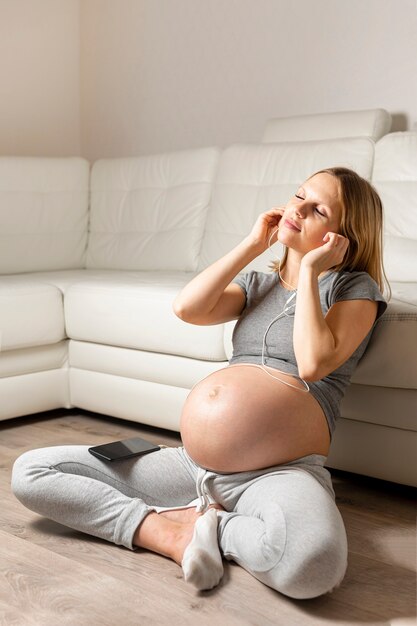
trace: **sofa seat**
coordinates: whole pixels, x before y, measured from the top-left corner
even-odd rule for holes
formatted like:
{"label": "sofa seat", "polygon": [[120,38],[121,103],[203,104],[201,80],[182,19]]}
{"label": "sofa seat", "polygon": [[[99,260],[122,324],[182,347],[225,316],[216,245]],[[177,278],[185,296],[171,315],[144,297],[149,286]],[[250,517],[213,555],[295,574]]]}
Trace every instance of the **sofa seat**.
{"label": "sofa seat", "polygon": [[0,280],[0,352],[58,343],[65,338],[65,328],[63,304],[61,291],[55,286],[30,280],[28,276],[17,283]]}
{"label": "sofa seat", "polygon": [[24,414],[53,409],[59,406],[69,407],[68,362],[68,348],[65,329],[63,299],[61,290],[54,285],[34,280],[28,275],[22,275],[17,282],[8,280],[8,276],[0,277],[0,420]]}
{"label": "sofa seat", "polygon": [[64,340],[57,343],[29,348],[5,351],[0,353],[0,379],[4,379],[10,377],[16,377],[29,374],[57,369],[68,369],[68,340]]}
{"label": "sofa seat", "polygon": [[121,272],[110,279],[91,280],[73,284],[67,289],[64,300],[66,325],[68,337],[76,340],[159,353],[176,355],[209,361],[221,361],[226,359],[223,326],[215,326],[201,327],[185,324],[174,315],[172,307],[173,300],[182,287],[190,280],[192,274],[182,273],[138,272],[127,275],[127,272]]}

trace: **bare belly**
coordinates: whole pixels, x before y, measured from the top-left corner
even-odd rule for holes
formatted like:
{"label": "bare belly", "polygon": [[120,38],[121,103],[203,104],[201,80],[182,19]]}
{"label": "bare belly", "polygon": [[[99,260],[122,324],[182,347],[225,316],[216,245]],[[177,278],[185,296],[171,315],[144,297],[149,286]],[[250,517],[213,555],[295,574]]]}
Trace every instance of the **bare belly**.
{"label": "bare belly", "polygon": [[[211,470],[221,472],[235,472],[259,469],[287,462],[309,454],[321,454],[327,456],[330,443],[330,437],[325,415],[315,398],[309,393],[303,393],[274,380],[259,368],[251,365],[232,365],[213,373],[198,383],[191,391],[185,403],[181,418],[181,434],[184,447],[195,462]],[[270,372],[293,384],[298,384],[294,378],[271,369]]]}

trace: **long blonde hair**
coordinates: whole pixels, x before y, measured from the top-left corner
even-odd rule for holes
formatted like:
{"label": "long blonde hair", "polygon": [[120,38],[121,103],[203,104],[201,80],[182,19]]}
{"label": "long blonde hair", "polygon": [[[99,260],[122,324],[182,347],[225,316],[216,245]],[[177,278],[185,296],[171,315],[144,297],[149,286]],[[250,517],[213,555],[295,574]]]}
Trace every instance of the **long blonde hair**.
{"label": "long blonde hair", "polygon": [[[331,270],[335,271],[365,271],[376,281],[381,293],[386,292],[390,295],[390,287],[384,270],[382,254],[383,220],[383,206],[379,195],[371,184],[352,170],[344,167],[333,167],[318,171],[309,178],[322,173],[329,174],[337,178],[339,186],[339,198],[342,208],[340,225],[338,233],[349,239],[349,246],[343,261]],[[279,266],[276,262],[272,267],[274,271],[282,270],[285,266],[289,250],[286,247]]]}

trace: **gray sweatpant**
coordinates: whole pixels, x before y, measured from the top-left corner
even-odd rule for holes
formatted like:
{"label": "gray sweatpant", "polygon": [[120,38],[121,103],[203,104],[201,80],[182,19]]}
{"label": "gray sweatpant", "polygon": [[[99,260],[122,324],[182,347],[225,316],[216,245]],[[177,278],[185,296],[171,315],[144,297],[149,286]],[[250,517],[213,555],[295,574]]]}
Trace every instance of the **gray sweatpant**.
{"label": "gray sweatpant", "polygon": [[312,598],[330,591],[342,581],[347,567],[347,540],[342,518],[336,505],[329,472],[323,467],[325,456],[310,455],[286,464],[262,470],[229,474],[214,473],[196,465],[183,448],[164,448],[159,451],[129,460],[109,463],[100,460],[88,453],[88,446],[60,446],[33,450],[23,454],[15,461],[12,478],[12,489],[17,498],[29,509],[72,528],[135,550],[132,541],[137,527],[154,507],[174,507],[187,504],[198,497],[206,503],[214,501],[222,505],[226,511],[219,513],[218,539],[220,548],[225,558],[236,562],[263,583],[288,596],[299,599]]}

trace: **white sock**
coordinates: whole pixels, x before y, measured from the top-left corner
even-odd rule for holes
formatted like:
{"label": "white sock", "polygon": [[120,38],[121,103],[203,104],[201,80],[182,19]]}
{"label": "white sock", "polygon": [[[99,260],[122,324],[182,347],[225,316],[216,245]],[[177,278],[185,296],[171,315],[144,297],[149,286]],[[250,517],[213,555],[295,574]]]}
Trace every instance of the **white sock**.
{"label": "white sock", "polygon": [[190,583],[200,590],[206,590],[211,589],[219,583],[223,575],[223,568],[222,557],[219,549],[217,535],[217,514],[215,509],[209,509],[206,513],[199,517],[195,525],[192,540],[185,550],[182,562],[182,567],[185,581]]}

